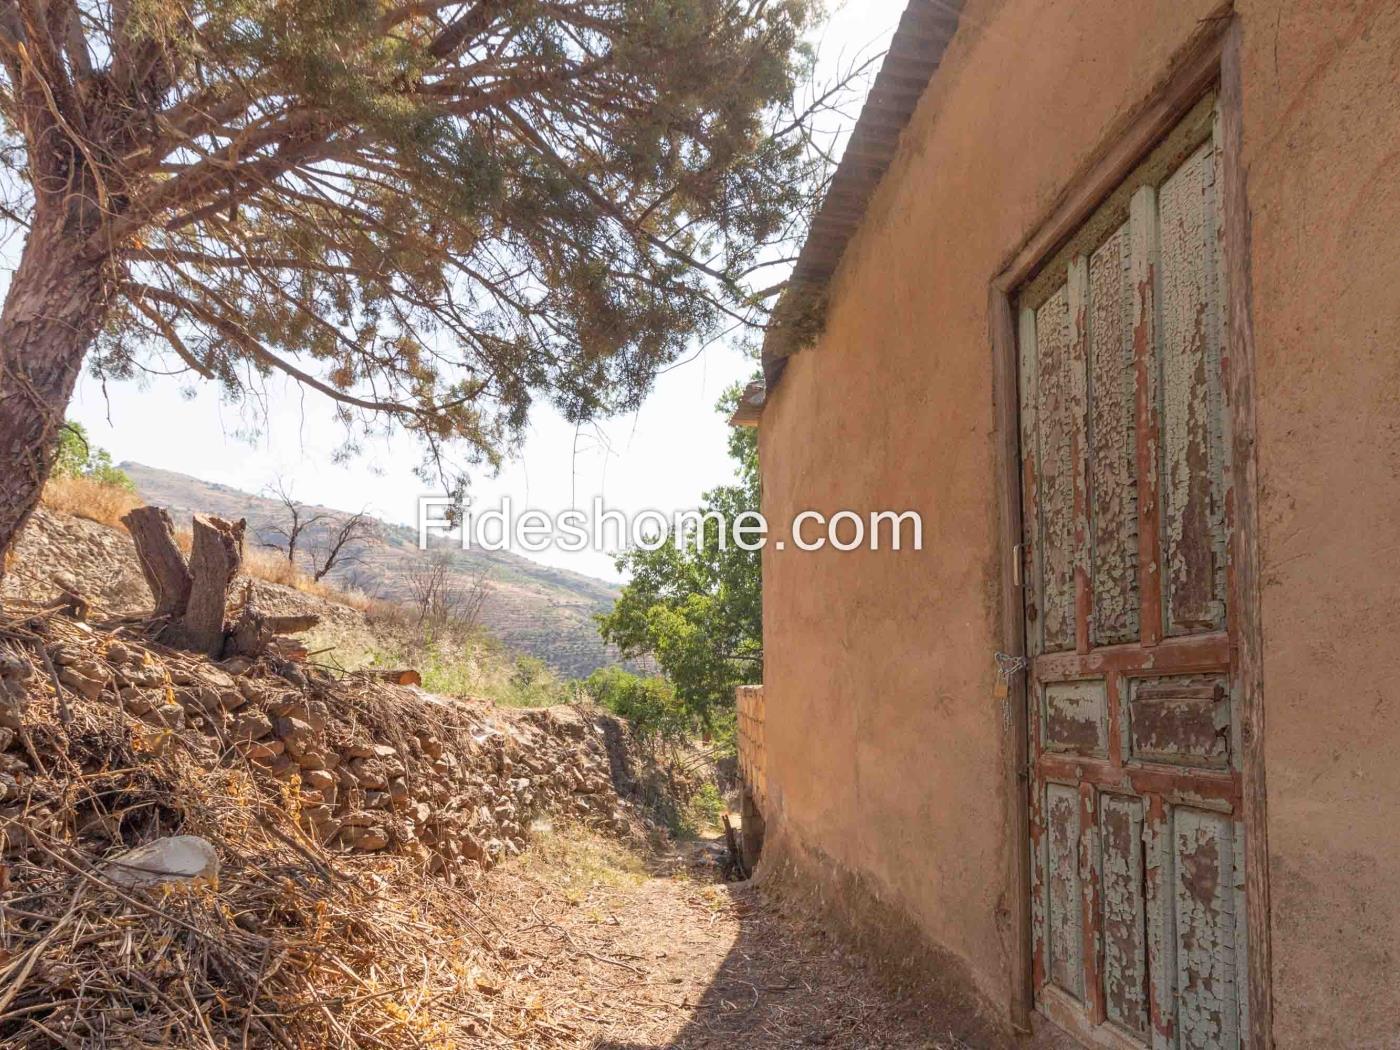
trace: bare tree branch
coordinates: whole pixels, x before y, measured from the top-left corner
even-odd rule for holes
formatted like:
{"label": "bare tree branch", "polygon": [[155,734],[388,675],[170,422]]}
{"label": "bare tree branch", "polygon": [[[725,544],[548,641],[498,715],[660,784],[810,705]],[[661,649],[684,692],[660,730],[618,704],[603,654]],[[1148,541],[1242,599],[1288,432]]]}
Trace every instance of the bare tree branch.
{"label": "bare tree branch", "polygon": [[380,538],[378,523],[363,510],[358,513],[342,519],[338,525],[325,530],[321,539],[311,556],[314,580],[321,580],[336,567],[343,568],[363,561],[369,547],[377,543]]}

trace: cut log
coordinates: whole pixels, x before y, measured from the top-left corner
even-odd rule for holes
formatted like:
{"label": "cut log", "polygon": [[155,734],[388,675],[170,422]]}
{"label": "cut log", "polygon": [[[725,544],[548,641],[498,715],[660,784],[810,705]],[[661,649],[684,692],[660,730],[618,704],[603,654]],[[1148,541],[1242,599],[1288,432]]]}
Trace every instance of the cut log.
{"label": "cut log", "polygon": [[155,599],[156,616],[181,617],[188,604],[192,581],[191,573],[175,540],[173,525],[167,512],[160,507],[146,506],[129,511],[121,520],[132,536],[143,573]]}
{"label": "cut log", "polygon": [[182,618],[181,631],[186,647],[218,658],[223,655],[225,639],[225,612],[229,589],[242,564],[245,521],[230,522],[216,516],[196,514],[193,518],[193,539],[189,567],[192,580],[187,607]]}
{"label": "cut log", "polygon": [[252,601],[245,601],[243,608],[229,631],[225,651],[226,656],[240,655],[255,656],[267,650],[279,634],[302,632],[310,629],[320,623],[320,617],[312,614],[298,615],[264,615]]}
{"label": "cut log", "polygon": [[274,652],[285,660],[296,663],[305,663],[310,653],[305,646],[295,639],[285,636],[278,635],[273,638],[269,646],[270,651]]}

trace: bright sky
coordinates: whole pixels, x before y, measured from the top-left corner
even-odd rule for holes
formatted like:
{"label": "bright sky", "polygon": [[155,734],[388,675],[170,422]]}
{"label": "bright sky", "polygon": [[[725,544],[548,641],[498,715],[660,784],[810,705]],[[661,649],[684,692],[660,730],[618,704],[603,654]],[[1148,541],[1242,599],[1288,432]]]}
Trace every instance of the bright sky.
{"label": "bright sky", "polygon": [[[184,377],[158,377],[103,387],[85,374],[68,413],[87,427],[91,437],[117,460],[132,460],[257,493],[281,476],[299,499],[343,509],[367,508],[382,519],[412,524],[419,496],[431,493],[412,471],[421,458],[417,442],[404,435],[366,447],[360,457],[340,465],[330,459],[344,437],[327,401],[289,381],[269,381],[263,406],[224,404],[217,390]],[[521,455],[494,477],[484,472],[472,479],[473,505],[482,510],[509,498],[516,513],[531,507],[554,513],[572,506],[589,509],[595,496],[630,515],[648,508],[669,512],[696,505],[702,492],[734,478],[726,450],[725,422],[713,407],[727,385],[750,377],[755,365],[733,346],[716,344],[662,375],[641,410],[578,433],[547,406],[536,408]],[[818,79],[830,79],[856,57],[884,50],[907,0],[850,0],[838,6],[816,40],[822,67]],[[535,560],[608,579],[617,579],[610,554],[590,551],[569,553],[552,550],[528,555]]]}

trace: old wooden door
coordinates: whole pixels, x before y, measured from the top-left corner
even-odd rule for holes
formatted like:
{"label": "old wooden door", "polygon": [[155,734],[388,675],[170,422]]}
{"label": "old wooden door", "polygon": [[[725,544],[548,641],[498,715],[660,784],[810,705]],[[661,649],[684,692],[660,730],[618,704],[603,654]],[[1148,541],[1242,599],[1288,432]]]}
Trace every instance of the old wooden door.
{"label": "old wooden door", "polygon": [[1101,1045],[1210,1048],[1241,1046],[1245,1024],[1245,927],[1240,757],[1232,663],[1229,543],[1232,525],[1223,347],[1226,321],[1217,122],[1213,99],[1205,99],[1018,295],[1026,617],[1029,660],[1033,977],[1037,1008]]}

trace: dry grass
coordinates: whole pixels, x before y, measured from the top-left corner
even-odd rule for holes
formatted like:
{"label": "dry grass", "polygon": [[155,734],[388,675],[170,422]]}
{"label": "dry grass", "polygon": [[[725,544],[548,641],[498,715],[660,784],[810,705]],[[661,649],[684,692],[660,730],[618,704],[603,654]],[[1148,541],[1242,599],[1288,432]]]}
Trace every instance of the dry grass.
{"label": "dry grass", "polygon": [[[359,592],[341,590],[330,584],[316,580],[299,566],[293,564],[283,555],[271,549],[245,546],[241,572],[247,576],[365,612],[370,608],[371,598]],[[177,528],[175,534],[177,544],[187,556],[191,550],[192,535],[189,529]]]}
{"label": "dry grass", "polygon": [[[51,510],[94,521],[112,528],[126,531],[120,519],[129,511],[144,505],[144,500],[134,491],[82,476],[50,478],[43,491],[42,501]],[[341,590],[329,584],[314,580],[310,574],[275,551],[248,546],[244,551],[243,571],[246,575],[357,609],[363,612],[368,610],[372,599],[358,592]],[[187,528],[178,528],[175,537],[182,551],[189,553],[192,532]]]}
{"label": "dry grass", "polygon": [[634,889],[646,881],[648,875],[645,859],[634,850],[614,840],[577,826],[563,825],[558,827],[542,822],[533,829],[532,847],[515,862],[517,866],[558,887],[566,898],[576,904],[596,889]]}
{"label": "dry grass", "polygon": [[269,549],[245,547],[242,570],[247,575],[272,583],[292,588],[302,592],[333,600],[340,600],[339,592],[327,585],[313,579],[311,575],[287,559],[283,554]]}
{"label": "dry grass", "polygon": [[[0,932],[0,1044],[6,1047],[109,1046],[329,1047],[383,1050],[469,1046],[489,1025],[489,1003],[475,979],[492,953],[460,906],[465,888],[427,876],[423,861],[411,855],[345,856],[333,854],[303,833],[296,819],[299,794],[248,765],[230,761],[196,735],[159,733],[109,704],[69,693],[66,712],[36,668],[26,710],[25,737],[34,771],[16,804],[0,807]],[[102,866],[109,850],[176,829],[214,841],[223,860],[217,888],[146,890],[113,886]],[[87,638],[57,619],[0,621],[0,651],[10,662],[35,660],[38,647]]]}
{"label": "dry grass", "polygon": [[331,600],[356,610],[362,613],[368,613],[376,599],[358,590],[333,590]]}
{"label": "dry grass", "polygon": [[123,529],[120,518],[129,511],[144,504],[142,500],[134,491],[81,476],[49,478],[42,493],[43,504],[50,509],[97,522],[114,528]]}
{"label": "dry grass", "polygon": [[[0,617],[0,691],[24,683],[27,696],[22,735],[4,756],[23,776],[0,781],[0,876],[0,1047],[30,1050],[58,1047],[313,1047],[340,1050],[449,1050],[460,1047],[541,1048],[559,1045],[528,1011],[501,1013],[494,1000],[516,956],[475,898],[479,883],[470,865],[449,866],[446,880],[423,847],[400,843],[395,852],[348,854],[327,848],[298,821],[303,789],[241,759],[216,736],[153,726],[102,697],[54,690],[44,662],[59,652],[97,658],[106,643],[59,616]],[[479,709],[432,703],[370,681],[321,682],[316,695],[329,707],[330,721],[411,753],[408,737],[431,730],[454,754],[467,755],[485,729]],[[171,832],[200,835],[215,845],[221,861],[217,885],[144,889],[114,885],[104,866],[116,850]],[[160,648],[123,628],[123,644],[169,682],[173,667],[198,675],[205,661]]]}

